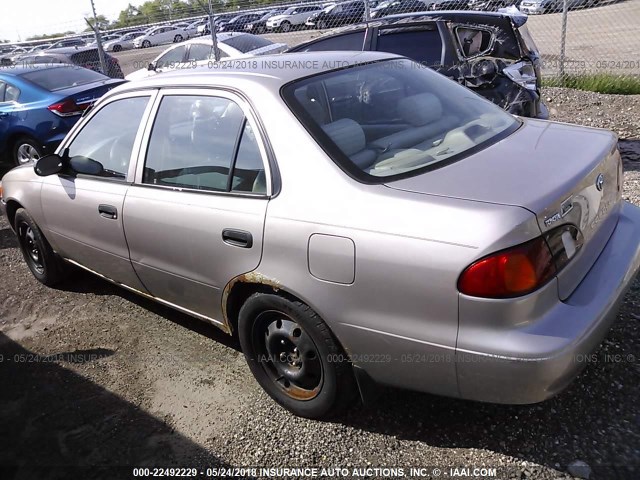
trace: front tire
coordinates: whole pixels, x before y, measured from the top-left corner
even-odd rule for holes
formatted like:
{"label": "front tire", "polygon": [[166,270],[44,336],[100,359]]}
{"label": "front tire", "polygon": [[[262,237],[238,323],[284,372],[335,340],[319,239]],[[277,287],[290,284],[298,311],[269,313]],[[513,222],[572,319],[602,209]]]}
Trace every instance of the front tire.
{"label": "front tire", "polygon": [[179,43],[183,41],[183,37],[179,34],[174,37],[174,43]]}
{"label": "front tire", "polygon": [[42,146],[31,137],[23,136],[15,140],[12,150],[12,159],[15,165],[22,165],[37,161],[42,155]]}
{"label": "front tire", "polygon": [[14,224],[21,250],[26,263],[32,273],[36,279],[45,285],[49,286],[53,286],[59,283],[67,277],[69,271],[68,267],[59,256],[54,253],[50,245],[33,219],[30,215],[23,207],[16,211]]}
{"label": "front tire", "polygon": [[118,45],[114,45],[113,50],[113,52],[120,52],[122,50],[122,46]]}
{"label": "front tire", "polygon": [[319,30],[323,30],[327,28],[326,22],[323,20],[321,20],[317,22],[316,27]]}
{"label": "front tire", "polygon": [[144,40],[142,43],[142,48],[147,48],[151,47],[151,44],[149,40]]}
{"label": "front tire", "polygon": [[343,350],[323,320],[308,305],[273,294],[256,293],[247,300],[239,312],[238,333],[241,346],[248,364],[255,378],[265,391],[278,403],[296,415],[315,419],[335,416],[347,407],[355,397],[357,391],[350,363]]}

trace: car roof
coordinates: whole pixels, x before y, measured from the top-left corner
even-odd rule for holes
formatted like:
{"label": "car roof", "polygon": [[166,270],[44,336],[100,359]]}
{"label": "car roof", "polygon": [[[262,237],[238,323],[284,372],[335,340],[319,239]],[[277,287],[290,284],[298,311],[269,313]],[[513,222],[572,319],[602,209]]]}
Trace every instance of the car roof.
{"label": "car roof", "polygon": [[[319,36],[292,47],[291,50],[295,50],[301,47],[315,43],[320,39],[326,38],[345,33],[363,30],[370,27],[375,27],[386,26],[405,23],[409,21],[420,21],[431,22],[440,20],[461,22],[466,21],[472,21],[478,23],[485,19],[493,18],[496,19],[501,18],[508,19],[514,16],[507,13],[497,12],[455,10],[447,11],[429,11],[404,13],[386,16],[378,19],[373,19],[367,22],[362,22],[333,29]],[[518,16],[518,20],[525,21],[516,26],[522,26],[527,18],[525,15]]]}
{"label": "car roof", "polygon": [[91,50],[96,50],[96,47],[86,46],[72,46],[70,47],[63,47],[48,49],[43,54],[51,53],[56,54],[62,54],[64,55],[69,54],[80,53],[85,52]]}
{"label": "car roof", "polygon": [[[216,39],[223,42],[228,39],[234,37],[239,37],[243,36],[252,35],[245,32],[221,32],[216,34]],[[212,39],[210,35],[199,37],[190,39],[178,45],[199,44],[205,43],[206,44],[212,44]]]}
{"label": "car roof", "polygon": [[269,55],[257,57],[252,57],[245,62],[220,62],[225,67],[217,68],[205,65],[185,71],[172,71],[127,83],[116,88],[111,92],[118,93],[132,90],[161,88],[165,87],[214,86],[212,85],[234,87],[239,79],[246,80],[252,79],[264,86],[277,90],[282,86],[292,81],[308,77],[331,70],[383,60],[405,57],[385,52],[339,51],[328,51],[326,52],[309,52]]}

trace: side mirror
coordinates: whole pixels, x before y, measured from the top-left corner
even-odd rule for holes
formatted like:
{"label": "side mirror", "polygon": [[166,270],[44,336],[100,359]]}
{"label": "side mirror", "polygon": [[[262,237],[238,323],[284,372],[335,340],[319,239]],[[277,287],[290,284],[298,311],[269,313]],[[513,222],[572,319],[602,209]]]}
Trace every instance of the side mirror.
{"label": "side mirror", "polygon": [[64,166],[64,161],[59,155],[55,154],[51,154],[40,158],[35,162],[34,169],[35,173],[39,176],[47,176],[59,173],[63,170]]}
{"label": "side mirror", "polygon": [[76,172],[81,174],[96,175],[101,175],[104,169],[103,165],[99,162],[84,156],[74,156],[69,160],[69,164],[72,170]]}
{"label": "side mirror", "polygon": [[156,65],[153,63],[149,63],[147,69],[149,71],[155,71],[156,69]]}

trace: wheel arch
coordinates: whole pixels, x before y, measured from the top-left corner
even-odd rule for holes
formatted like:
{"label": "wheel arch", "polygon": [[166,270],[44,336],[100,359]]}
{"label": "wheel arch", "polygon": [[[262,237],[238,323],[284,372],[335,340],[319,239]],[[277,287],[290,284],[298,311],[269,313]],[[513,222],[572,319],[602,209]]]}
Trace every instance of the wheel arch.
{"label": "wheel arch", "polygon": [[15,231],[15,217],[16,213],[19,208],[24,208],[17,200],[13,199],[8,199],[6,202],[6,210],[7,218],[9,222],[11,229]]}
{"label": "wheel arch", "polygon": [[[278,280],[257,272],[253,271],[238,276],[231,280],[226,286],[223,292],[222,299],[222,306],[223,320],[229,334],[236,335],[237,333],[238,317],[240,309],[249,297],[255,293],[267,293],[281,296],[293,301],[298,301],[307,305],[312,309],[326,322],[322,314],[313,303],[309,301],[305,296],[285,286]],[[330,325],[326,323],[331,331]],[[342,342],[339,342],[343,348]],[[333,330],[332,333],[335,337]]]}

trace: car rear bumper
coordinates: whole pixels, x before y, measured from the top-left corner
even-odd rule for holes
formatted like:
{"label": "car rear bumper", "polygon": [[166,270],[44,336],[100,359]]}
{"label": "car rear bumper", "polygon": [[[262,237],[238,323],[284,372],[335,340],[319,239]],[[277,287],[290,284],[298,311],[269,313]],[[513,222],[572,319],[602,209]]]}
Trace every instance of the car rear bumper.
{"label": "car rear bumper", "polygon": [[624,297],[640,268],[640,208],[624,203],[617,226],[595,264],[577,288],[566,301],[557,303],[538,318],[501,331],[500,337],[474,332],[473,322],[464,323],[463,315],[474,315],[472,305],[478,301],[461,297],[460,306],[461,323],[456,354],[456,365],[459,393],[462,398],[495,403],[528,404],[542,401],[558,393],[566,387],[594,357],[593,353],[606,335],[616,316]]}

